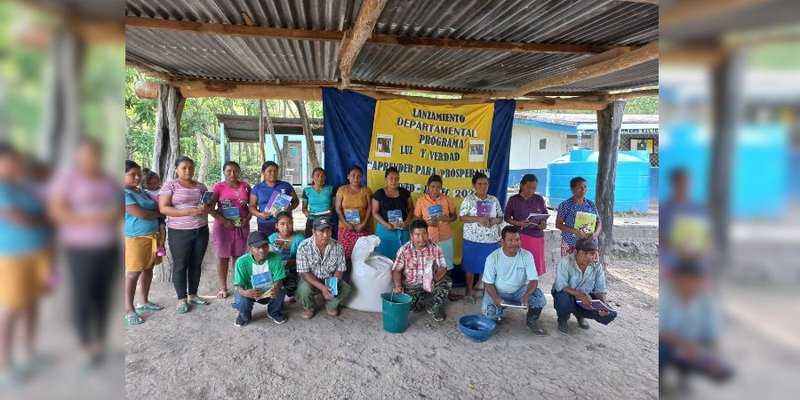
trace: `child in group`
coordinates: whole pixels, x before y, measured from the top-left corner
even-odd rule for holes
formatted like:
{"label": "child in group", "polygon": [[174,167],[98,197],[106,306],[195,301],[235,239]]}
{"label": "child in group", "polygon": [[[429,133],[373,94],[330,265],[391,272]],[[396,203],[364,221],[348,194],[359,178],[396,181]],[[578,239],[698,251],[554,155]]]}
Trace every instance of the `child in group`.
{"label": "child in group", "polygon": [[[146,194],[158,205],[159,203],[159,193],[161,186],[161,181],[159,175],[145,167],[141,190]],[[157,256],[162,257],[166,256],[166,250],[165,246],[166,236],[166,228],[165,219],[161,217],[159,225],[159,235],[157,252]]]}
{"label": "child in group", "polygon": [[269,236],[269,243],[272,251],[281,255],[286,272],[286,278],[284,284],[284,288],[286,292],[285,303],[294,303],[294,293],[297,287],[298,279],[296,260],[297,249],[300,243],[305,239],[303,233],[294,231],[293,218],[291,212],[283,211],[276,216],[276,223],[277,231]]}

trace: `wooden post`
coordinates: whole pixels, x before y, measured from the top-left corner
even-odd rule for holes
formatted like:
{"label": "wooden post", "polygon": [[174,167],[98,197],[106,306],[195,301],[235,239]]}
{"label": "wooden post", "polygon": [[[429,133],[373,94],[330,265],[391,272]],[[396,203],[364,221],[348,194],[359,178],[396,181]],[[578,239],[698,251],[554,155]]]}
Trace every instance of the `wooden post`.
{"label": "wooden post", "polygon": [[161,176],[162,180],[166,181],[174,178],[174,162],[180,155],[180,144],[179,140],[180,132],[180,120],[185,100],[175,88],[167,84],[160,84],[159,89],[154,147],[152,170]]}
{"label": "wooden post", "polygon": [[43,141],[38,148],[39,157],[44,160],[49,160],[55,166],[63,167],[72,163],[72,150],[76,144],[77,139],[83,128],[80,108],[81,80],[85,48],[78,33],[72,29],[62,26],[52,37],[49,57],[50,61],[48,76],[47,110],[44,114],[44,130]]}
{"label": "wooden post", "polygon": [[734,153],[735,138],[742,113],[743,105],[741,92],[744,72],[744,61],[746,53],[740,49],[727,55],[722,62],[715,67],[712,80],[713,88],[713,122],[714,130],[709,183],[710,187],[709,199],[711,223],[716,247],[720,256],[720,265],[725,265],[730,247],[730,189],[732,185],[732,170],[735,166]]}
{"label": "wooden post", "polygon": [[622,119],[625,102],[624,100],[616,100],[603,110],[597,111],[597,132],[599,144],[598,168],[595,189],[595,203],[597,207],[602,228],[599,240],[601,255],[606,256],[613,248],[613,237],[614,205],[616,172]]}
{"label": "wooden post", "polygon": [[226,138],[224,127],[224,123],[220,122],[220,180],[224,182],[224,172],[223,168],[224,164],[228,161],[228,153],[227,149],[228,145]]}
{"label": "wooden post", "polygon": [[264,134],[265,136],[264,128],[264,109],[265,107],[263,99],[259,99],[259,113],[258,136],[258,141],[261,163],[262,165],[266,161],[266,157],[264,143]]}
{"label": "wooden post", "polygon": [[[185,101],[176,88],[167,84],[159,84],[158,104],[152,170],[161,176],[164,181],[174,178],[174,162],[180,155],[180,122]],[[157,282],[172,282],[173,261],[169,249],[162,262],[154,271],[154,275]]]}
{"label": "wooden post", "polygon": [[320,166],[319,159],[314,146],[313,145],[314,141],[313,137],[313,133],[311,129],[307,112],[305,108],[305,101],[294,101],[299,113],[302,122],[304,135],[307,143],[311,143],[311,145],[308,149],[308,155],[312,170]]}

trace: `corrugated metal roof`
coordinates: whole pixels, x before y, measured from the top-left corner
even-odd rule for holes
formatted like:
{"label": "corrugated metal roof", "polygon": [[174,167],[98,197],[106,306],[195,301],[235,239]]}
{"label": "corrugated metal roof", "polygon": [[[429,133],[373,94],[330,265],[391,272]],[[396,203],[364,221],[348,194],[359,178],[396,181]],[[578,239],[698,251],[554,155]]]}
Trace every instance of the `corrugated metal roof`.
{"label": "corrugated metal roof", "polygon": [[[472,0],[450,1],[428,0],[389,0],[378,20],[374,33],[407,37],[445,38],[467,40],[606,46],[619,45],[641,45],[658,39],[658,6],[613,0],[546,0],[533,2],[526,0]],[[288,82],[310,81],[335,83],[339,79],[338,62],[340,43],[335,41],[298,40],[227,36],[129,27],[126,31],[127,59],[154,70],[186,78],[211,79],[258,82],[278,80]],[[444,91],[495,91],[512,90],[534,80],[570,71],[576,62],[589,56],[584,54],[514,52],[510,51],[394,45],[366,43],[354,65],[352,80],[361,84],[427,88]],[[228,1],[216,0],[126,0],[126,16],[243,25],[241,11],[247,12],[258,26],[315,30],[344,31],[352,28],[361,4],[361,0],[277,0],[273,1],[239,0]],[[657,61],[626,70],[559,88],[548,88],[552,92],[586,93],[657,84]]]}
{"label": "corrugated metal roof", "polygon": [[519,0],[473,0],[451,1],[427,0],[389,0],[376,25],[375,33],[403,36],[532,43],[536,42],[566,44],[621,45],[643,45],[658,38],[658,5],[635,3],[612,0],[559,0],[541,1]]}
{"label": "corrugated metal roof", "polygon": [[223,79],[241,81],[262,81],[279,79],[283,81],[336,80],[338,72],[337,58],[339,49],[339,42],[301,40],[265,39],[245,37],[222,36],[182,32],[165,32],[160,30],[136,28],[126,31],[127,58],[145,65],[156,65],[176,75],[208,79]]}
{"label": "corrugated metal roof", "polygon": [[[258,142],[258,116],[247,116],[220,114],[216,114],[217,120],[224,125],[225,134],[228,142]],[[303,135],[302,124],[300,118],[272,118],[273,126],[276,134]],[[311,129],[314,136],[322,136],[322,119],[310,119]]]}
{"label": "corrugated metal roof", "polygon": [[350,28],[354,22],[361,4],[361,0],[283,0],[279,1],[245,0],[126,0],[125,16],[132,16],[187,21],[244,25],[242,12],[247,12],[257,26],[266,26],[284,28],[337,31],[343,31]]}

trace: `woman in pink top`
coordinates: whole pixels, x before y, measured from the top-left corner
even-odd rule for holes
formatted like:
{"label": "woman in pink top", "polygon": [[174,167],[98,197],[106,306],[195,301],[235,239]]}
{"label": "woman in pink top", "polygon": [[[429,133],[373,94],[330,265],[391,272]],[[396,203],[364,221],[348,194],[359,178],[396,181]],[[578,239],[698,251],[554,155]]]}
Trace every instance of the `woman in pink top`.
{"label": "woman in pink top", "polygon": [[249,223],[251,216],[248,210],[248,203],[251,190],[250,184],[239,180],[240,172],[240,165],[234,161],[227,161],[223,167],[224,181],[219,182],[212,187],[213,196],[209,206],[210,214],[214,219],[212,230],[212,237],[215,249],[219,262],[218,271],[219,287],[218,298],[227,298],[228,294],[227,285],[227,279],[229,264],[235,266],[236,259],[247,252],[247,246],[246,242],[249,231]]}
{"label": "woman in pink top", "polygon": [[99,361],[106,342],[106,322],[110,304],[115,304],[111,297],[114,280],[121,269],[120,234],[119,223],[125,212],[119,203],[123,196],[123,190],[115,180],[105,174],[101,169],[100,144],[93,139],[83,138],[77,144],[74,155],[75,162],[73,167],[55,178],[50,187],[49,215],[58,225],[59,240],[64,247],[72,286],[74,324],[88,365],[93,365]]}
{"label": "woman in pink top", "polygon": [[159,211],[167,217],[168,239],[171,253],[173,258],[173,283],[177,294],[178,302],[176,313],[185,314],[190,311],[189,303],[197,305],[205,305],[210,304],[207,300],[197,295],[201,274],[202,261],[206,251],[209,238],[208,221],[208,205],[201,202],[203,194],[208,190],[204,184],[193,179],[195,164],[193,160],[188,157],[179,157],[174,164],[177,178],[166,183],[161,189],[159,196]]}

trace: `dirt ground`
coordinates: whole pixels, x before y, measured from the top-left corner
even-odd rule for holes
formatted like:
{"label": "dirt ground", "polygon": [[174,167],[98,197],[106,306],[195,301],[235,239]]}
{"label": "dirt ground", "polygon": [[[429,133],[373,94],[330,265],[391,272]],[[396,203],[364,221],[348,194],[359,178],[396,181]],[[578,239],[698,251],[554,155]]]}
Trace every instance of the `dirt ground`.
{"label": "dirt ground", "polygon": [[[608,267],[609,300],[621,311],[619,316],[609,327],[593,323],[587,332],[579,329],[573,318],[570,323],[571,336],[560,335],[556,329],[556,316],[549,293],[553,277],[553,264],[539,282],[549,300],[541,319],[549,335],[537,338],[524,325],[524,311],[510,310],[495,335],[485,343],[470,343],[457,328],[459,316],[480,313],[480,303],[472,305],[459,301],[446,303],[447,320],[436,323],[427,313],[411,314],[407,332],[393,335],[382,330],[381,314],[344,309],[339,317],[331,317],[322,312],[310,320],[302,320],[298,303],[287,307],[288,322],[278,326],[266,317],[266,306],[257,306],[250,324],[241,328],[234,326],[236,311],[229,306],[232,300],[212,299],[212,305],[195,307],[188,315],[174,315],[174,293],[171,284],[154,283],[151,299],[168,307],[164,311],[145,314],[146,324],[126,328],[126,395],[128,399],[319,398],[373,399],[394,397],[419,398],[654,398],[658,397],[657,346],[657,266],[655,261],[610,260]],[[216,260],[210,245],[203,271],[200,295],[216,293]]]}

